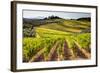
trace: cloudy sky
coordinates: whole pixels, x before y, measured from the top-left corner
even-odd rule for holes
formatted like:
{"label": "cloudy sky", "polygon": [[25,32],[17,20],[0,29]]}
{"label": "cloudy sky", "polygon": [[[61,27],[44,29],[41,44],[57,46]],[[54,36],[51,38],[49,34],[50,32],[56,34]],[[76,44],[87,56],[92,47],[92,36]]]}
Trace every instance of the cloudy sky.
{"label": "cloudy sky", "polygon": [[57,11],[59,12],[51,11],[41,11],[27,10],[23,10],[23,17],[26,18],[43,18],[54,15],[54,16],[58,16],[65,19],[76,19],[84,17],[91,17],[91,14],[90,13],[86,13],[72,12],[61,12]]}

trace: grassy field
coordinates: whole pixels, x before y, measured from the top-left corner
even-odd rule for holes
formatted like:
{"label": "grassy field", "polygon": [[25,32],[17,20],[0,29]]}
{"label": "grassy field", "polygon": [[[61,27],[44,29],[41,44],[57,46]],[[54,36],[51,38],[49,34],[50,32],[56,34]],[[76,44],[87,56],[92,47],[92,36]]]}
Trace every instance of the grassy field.
{"label": "grassy field", "polygon": [[35,27],[31,29],[28,26],[28,28],[25,26],[24,30],[28,29],[27,31],[23,31],[23,32],[28,34],[29,30],[31,30],[31,32],[34,32],[34,36],[29,37],[31,36],[25,37],[23,39],[23,62],[31,62],[48,61],[54,61],[71,60],[86,59],[90,59],[91,57],[90,58],[91,52],[91,46],[90,48],[91,42],[91,33],[90,28],[91,26],[90,21],[83,21],[73,20],[57,19],[54,19],[50,20],[46,20],[50,22],[46,23],[44,23],[38,26],[33,26]]}

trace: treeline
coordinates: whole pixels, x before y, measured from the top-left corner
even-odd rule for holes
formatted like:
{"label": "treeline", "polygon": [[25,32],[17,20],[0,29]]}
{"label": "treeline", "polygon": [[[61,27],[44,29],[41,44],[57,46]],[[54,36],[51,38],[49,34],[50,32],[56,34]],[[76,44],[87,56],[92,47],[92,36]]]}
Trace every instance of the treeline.
{"label": "treeline", "polygon": [[62,19],[60,17],[52,15],[53,16],[51,16],[44,18],[44,20],[47,19]]}
{"label": "treeline", "polygon": [[[63,19],[63,18],[56,16],[52,16],[54,15],[50,16],[49,16],[42,19],[33,19],[23,18],[23,24],[31,24],[35,26],[36,25],[37,26],[42,24],[53,23],[58,22],[58,21],[54,19]],[[85,21],[91,21],[91,18],[89,17],[82,17],[84,18],[73,19],[69,19],[72,20]],[[66,20],[67,20],[67,19],[66,18]]]}
{"label": "treeline", "polygon": [[30,24],[38,22],[46,22],[48,19],[50,21],[52,19],[62,19],[60,17],[56,16],[52,16],[54,15],[50,16],[49,16],[42,19],[33,19],[29,18],[31,19],[27,18],[23,18],[23,23],[27,23]]}
{"label": "treeline", "polygon": [[30,27],[30,23],[32,26],[38,26],[51,23],[56,23],[60,22],[54,19],[62,19],[60,17],[56,16],[52,16],[54,15],[46,17],[43,19],[33,19],[23,18],[23,25],[25,28],[28,24]]}

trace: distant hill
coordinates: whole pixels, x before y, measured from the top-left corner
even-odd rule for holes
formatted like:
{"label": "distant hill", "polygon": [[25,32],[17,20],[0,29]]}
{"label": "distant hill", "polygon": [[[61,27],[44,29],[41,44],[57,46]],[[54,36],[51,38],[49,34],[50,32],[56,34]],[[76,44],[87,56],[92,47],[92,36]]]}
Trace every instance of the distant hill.
{"label": "distant hill", "polygon": [[33,28],[39,28],[37,27],[41,28],[45,28],[48,29],[57,30],[69,33],[80,33],[78,34],[83,33],[90,33],[91,32],[91,28],[89,27],[91,27],[90,18],[86,18],[72,19],[74,20],[68,19],[64,19],[59,17],[53,16],[48,17],[43,19],[35,19],[23,18],[23,32],[24,34],[22,35],[27,36],[31,36],[29,37],[35,36],[35,29]]}
{"label": "distant hill", "polygon": [[50,17],[46,17],[42,19],[36,18],[23,18],[23,24],[32,24],[34,26],[38,26],[50,23],[55,23],[60,22],[55,19],[63,19],[57,16],[48,16]]}
{"label": "distant hill", "polygon": [[23,18],[23,24],[29,24],[27,23],[31,24],[32,23],[32,19],[27,18]]}
{"label": "distant hill", "polygon": [[87,21],[91,21],[91,18],[89,17],[85,18],[80,18],[76,20]]}
{"label": "distant hill", "polygon": [[91,31],[90,26],[91,28],[90,22],[90,18],[80,18],[76,20],[77,19],[72,20],[68,19],[64,19],[56,16],[50,16],[50,17],[42,19],[29,19],[23,18],[23,24],[24,28],[29,28],[30,26],[32,30],[33,27],[38,27],[50,29],[63,31],[67,32],[76,33],[91,32],[90,29]]}

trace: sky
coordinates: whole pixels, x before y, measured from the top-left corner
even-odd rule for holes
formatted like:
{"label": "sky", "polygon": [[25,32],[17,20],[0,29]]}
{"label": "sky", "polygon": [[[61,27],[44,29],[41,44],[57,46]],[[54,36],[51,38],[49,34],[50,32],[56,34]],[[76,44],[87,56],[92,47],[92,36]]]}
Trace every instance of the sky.
{"label": "sky", "polygon": [[76,19],[84,17],[91,17],[91,14],[89,13],[84,13],[80,12],[82,13],[78,12],[64,12],[56,11],[58,12],[54,11],[41,11],[37,10],[39,11],[29,10],[23,10],[23,18],[38,18],[36,19],[48,17],[49,16],[53,16],[51,15],[56,16],[58,16],[65,19]]}

